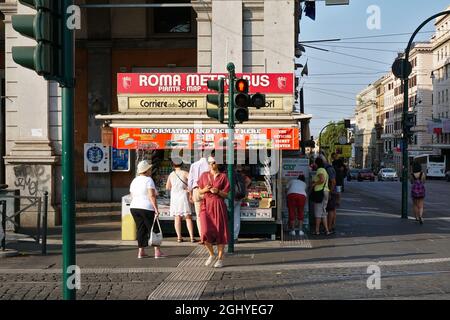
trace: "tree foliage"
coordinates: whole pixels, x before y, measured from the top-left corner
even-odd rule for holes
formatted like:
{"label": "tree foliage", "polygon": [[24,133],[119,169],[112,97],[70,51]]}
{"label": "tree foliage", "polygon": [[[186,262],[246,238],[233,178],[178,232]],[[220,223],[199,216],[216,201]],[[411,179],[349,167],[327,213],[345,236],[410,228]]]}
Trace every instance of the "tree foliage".
{"label": "tree foliage", "polygon": [[342,136],[347,136],[347,130],[344,125],[345,124],[341,123],[330,122],[328,127],[326,128],[325,132],[323,132],[319,141],[319,144],[324,151],[325,151],[328,156],[329,154],[328,150],[334,145],[339,143],[339,137]]}

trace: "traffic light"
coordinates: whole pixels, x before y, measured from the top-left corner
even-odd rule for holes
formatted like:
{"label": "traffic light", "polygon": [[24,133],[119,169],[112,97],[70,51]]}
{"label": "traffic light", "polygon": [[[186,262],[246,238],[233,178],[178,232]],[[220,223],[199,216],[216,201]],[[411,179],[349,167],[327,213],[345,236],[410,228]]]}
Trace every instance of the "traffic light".
{"label": "traffic light", "polygon": [[258,109],[265,107],[266,103],[266,98],[265,94],[257,93],[249,96],[249,81],[241,78],[236,80],[235,84],[234,103],[234,114],[235,120],[241,123],[249,120],[249,112],[248,108],[251,107]]}
{"label": "traffic light", "polygon": [[63,75],[62,60],[62,49],[63,15],[61,1],[47,0],[18,0],[21,4],[36,10],[36,14],[32,15],[14,15],[12,18],[12,25],[14,30],[27,37],[36,40],[36,46],[18,46],[12,47],[12,56],[14,61],[18,64],[24,67],[35,71],[41,76],[48,80],[57,80],[61,79]]}
{"label": "traffic light", "polygon": [[347,129],[351,128],[351,123],[350,119],[344,119],[344,127]]}
{"label": "traffic light", "polygon": [[411,142],[414,135],[414,133],[412,130],[412,129],[415,125],[415,114],[411,112],[409,112],[406,114],[405,121],[405,134],[408,141]]}
{"label": "traffic light", "polygon": [[244,79],[238,79],[235,83],[235,90],[234,99],[235,107],[234,112],[235,120],[241,123],[249,120],[249,112],[248,108],[251,103],[251,98],[248,93],[249,91],[249,84],[248,80]]}
{"label": "traffic light", "polygon": [[224,109],[225,105],[224,96],[224,84],[225,80],[223,78],[218,80],[207,80],[207,86],[210,90],[217,91],[217,94],[207,94],[207,102],[216,106],[217,106],[217,109],[207,109],[207,114],[209,118],[215,119],[222,123],[224,122]]}

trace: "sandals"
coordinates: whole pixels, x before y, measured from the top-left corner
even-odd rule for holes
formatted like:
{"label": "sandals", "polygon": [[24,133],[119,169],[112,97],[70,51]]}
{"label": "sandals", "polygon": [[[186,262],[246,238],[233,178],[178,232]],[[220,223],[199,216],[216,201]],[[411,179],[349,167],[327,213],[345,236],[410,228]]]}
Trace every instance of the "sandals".
{"label": "sandals", "polygon": [[312,234],[316,236],[319,236],[320,234],[320,232],[313,232]]}
{"label": "sandals", "polygon": [[195,239],[191,239],[191,241],[190,239],[191,243],[196,243],[198,241]]}
{"label": "sandals", "polygon": [[177,241],[178,243],[182,243],[184,241],[183,238],[178,238]]}

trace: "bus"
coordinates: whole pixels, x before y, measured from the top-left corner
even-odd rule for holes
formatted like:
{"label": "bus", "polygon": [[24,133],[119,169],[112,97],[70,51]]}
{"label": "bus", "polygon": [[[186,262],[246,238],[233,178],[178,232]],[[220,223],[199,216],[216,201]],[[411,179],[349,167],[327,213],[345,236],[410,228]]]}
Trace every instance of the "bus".
{"label": "bus", "polygon": [[434,178],[445,178],[446,170],[446,156],[438,155],[433,155],[427,154],[425,155],[421,155],[414,157],[414,161],[418,162],[422,167],[422,171],[425,172],[427,177]]}

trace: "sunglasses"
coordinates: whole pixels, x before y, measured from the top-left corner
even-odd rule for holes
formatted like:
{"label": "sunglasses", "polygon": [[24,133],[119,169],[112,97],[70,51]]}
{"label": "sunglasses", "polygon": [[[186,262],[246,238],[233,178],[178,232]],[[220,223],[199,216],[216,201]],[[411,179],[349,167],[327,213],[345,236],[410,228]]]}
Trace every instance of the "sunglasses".
{"label": "sunglasses", "polygon": [[216,162],[209,162],[210,165],[216,164]]}

